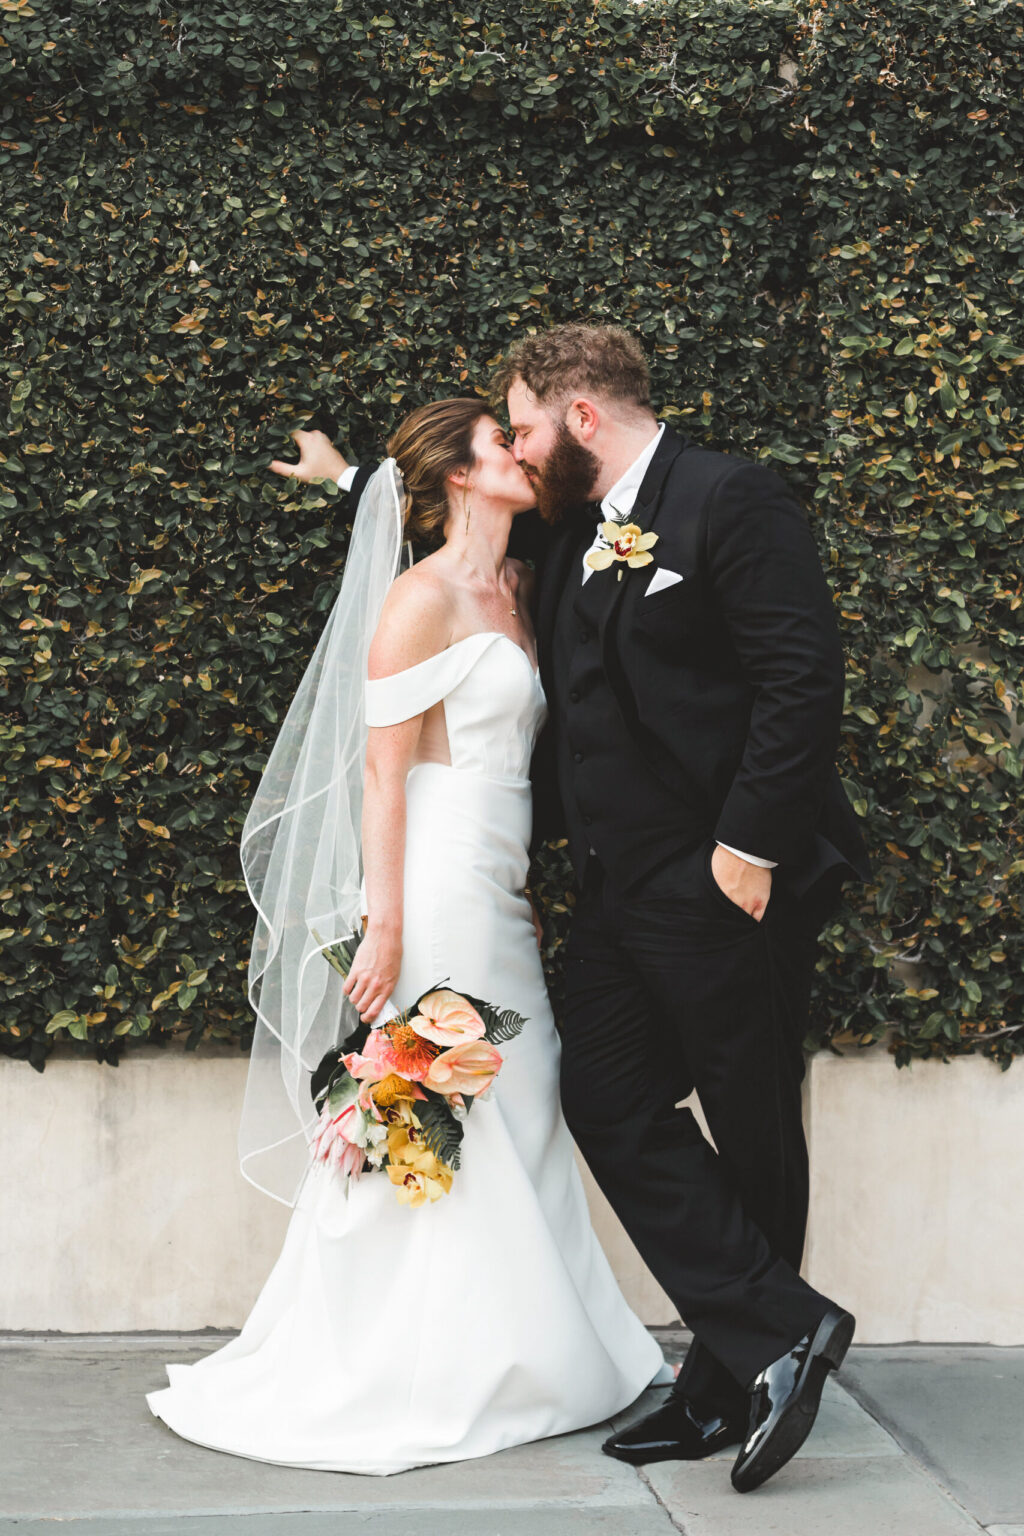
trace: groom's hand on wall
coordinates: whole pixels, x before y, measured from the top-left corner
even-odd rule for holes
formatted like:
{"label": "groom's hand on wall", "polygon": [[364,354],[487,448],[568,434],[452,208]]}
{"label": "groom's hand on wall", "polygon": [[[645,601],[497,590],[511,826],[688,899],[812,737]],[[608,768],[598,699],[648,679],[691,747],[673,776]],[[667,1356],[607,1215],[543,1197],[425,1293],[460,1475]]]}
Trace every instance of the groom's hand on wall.
{"label": "groom's hand on wall", "polygon": [[719,844],[713,850],[711,864],[712,876],[727,897],[758,921],[762,919],[771,894],[772,870],[750,863]]}
{"label": "groom's hand on wall", "polygon": [[290,434],[297,445],[300,457],[297,465],[274,459],[268,467],[275,473],[307,482],[322,480],[336,480],[349,467],[348,463],[324,432],[318,430],[308,431],[297,429]]}

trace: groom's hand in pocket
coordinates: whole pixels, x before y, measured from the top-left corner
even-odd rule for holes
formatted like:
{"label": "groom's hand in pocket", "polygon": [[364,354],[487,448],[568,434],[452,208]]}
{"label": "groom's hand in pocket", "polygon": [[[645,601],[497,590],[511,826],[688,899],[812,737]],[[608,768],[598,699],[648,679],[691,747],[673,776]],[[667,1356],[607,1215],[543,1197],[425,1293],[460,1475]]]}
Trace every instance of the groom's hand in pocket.
{"label": "groom's hand in pocket", "polygon": [[772,870],[751,863],[717,843],[712,853],[711,866],[712,876],[725,895],[755,920],[761,921],[770,899],[772,884]]}

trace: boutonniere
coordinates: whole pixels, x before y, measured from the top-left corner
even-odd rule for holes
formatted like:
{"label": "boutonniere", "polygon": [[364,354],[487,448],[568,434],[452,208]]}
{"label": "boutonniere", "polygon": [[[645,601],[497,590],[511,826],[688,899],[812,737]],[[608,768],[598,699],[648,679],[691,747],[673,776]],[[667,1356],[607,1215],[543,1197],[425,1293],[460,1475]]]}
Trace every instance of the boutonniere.
{"label": "boutonniere", "polygon": [[602,570],[614,563],[620,563],[618,579],[622,578],[622,563],[631,568],[640,568],[654,562],[649,550],[657,543],[659,535],[652,532],[644,533],[640,527],[633,523],[621,524],[610,521],[600,525],[601,536],[607,541],[608,547],[591,551],[586,558],[587,563],[593,570]]}

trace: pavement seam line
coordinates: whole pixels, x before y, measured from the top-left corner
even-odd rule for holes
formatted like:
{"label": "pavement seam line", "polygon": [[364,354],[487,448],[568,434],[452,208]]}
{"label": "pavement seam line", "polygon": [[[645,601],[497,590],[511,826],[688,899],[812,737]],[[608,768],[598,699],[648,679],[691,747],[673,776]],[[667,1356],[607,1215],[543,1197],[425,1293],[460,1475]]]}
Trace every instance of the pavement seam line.
{"label": "pavement seam line", "polygon": [[688,1536],[686,1529],[679,1521],[655,1489],[642,1465],[638,1465],[635,1470],[640,1481],[648,1490],[657,1504],[664,1512],[672,1528],[683,1536]]}
{"label": "pavement seam line", "polygon": [[901,1454],[923,1478],[937,1489],[954,1507],[962,1512],[974,1525],[980,1533],[986,1528],[947,1486],[895,1432],[893,1427],[885,1421],[881,1409],[867,1392],[863,1398],[838,1378],[835,1382],[896,1444]]}

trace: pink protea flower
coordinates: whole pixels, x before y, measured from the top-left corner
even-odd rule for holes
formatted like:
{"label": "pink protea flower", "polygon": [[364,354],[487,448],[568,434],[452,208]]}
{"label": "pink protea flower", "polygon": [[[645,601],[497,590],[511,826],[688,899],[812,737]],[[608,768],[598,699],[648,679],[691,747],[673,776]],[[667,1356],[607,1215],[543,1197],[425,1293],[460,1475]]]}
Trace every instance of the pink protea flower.
{"label": "pink protea flower", "polygon": [[348,1103],[339,1112],[332,1112],[328,1104],[325,1104],[320,1116],[313,1145],[315,1150],[328,1147],[338,1137],[355,1145],[357,1131],[358,1117],[354,1104]]}
{"label": "pink protea flower", "polygon": [[335,1148],[330,1163],[334,1170],[354,1181],[359,1178],[363,1170],[365,1158],[364,1150],[350,1143],[339,1141],[335,1142]]}
{"label": "pink protea flower", "polygon": [[411,1028],[422,1038],[443,1047],[451,1047],[481,1038],[485,1032],[485,1023],[468,1000],[450,989],[438,989],[421,999],[417,1013],[409,1021]]}
{"label": "pink protea flower", "polygon": [[355,1105],[350,1104],[337,1114],[332,1114],[326,1104],[321,1114],[311,1148],[313,1160],[321,1162],[353,1178],[357,1178],[362,1170],[365,1154],[364,1149],[349,1137],[355,1135],[359,1119]]}
{"label": "pink protea flower", "polygon": [[502,1055],[493,1044],[482,1038],[454,1046],[436,1057],[423,1081],[426,1088],[445,1095],[460,1094],[476,1095],[485,1092],[491,1085],[502,1064]]}

